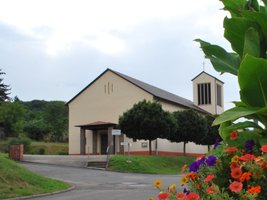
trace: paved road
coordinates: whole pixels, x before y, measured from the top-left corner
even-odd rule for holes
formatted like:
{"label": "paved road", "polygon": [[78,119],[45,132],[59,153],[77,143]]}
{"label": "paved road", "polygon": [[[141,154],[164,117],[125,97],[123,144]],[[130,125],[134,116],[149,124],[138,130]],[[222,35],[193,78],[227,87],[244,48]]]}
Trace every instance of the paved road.
{"label": "paved road", "polygon": [[166,186],[175,183],[179,186],[180,175],[151,175],[143,174],[121,173],[90,169],[69,167],[55,166],[43,164],[37,164],[24,163],[22,164],[31,170],[39,173],[46,176],[66,181],[75,185],[75,189],[68,192],[40,198],[34,198],[40,200],[145,200],[149,197],[152,196],[156,197],[157,191],[153,186],[153,180],[158,178],[162,180]]}

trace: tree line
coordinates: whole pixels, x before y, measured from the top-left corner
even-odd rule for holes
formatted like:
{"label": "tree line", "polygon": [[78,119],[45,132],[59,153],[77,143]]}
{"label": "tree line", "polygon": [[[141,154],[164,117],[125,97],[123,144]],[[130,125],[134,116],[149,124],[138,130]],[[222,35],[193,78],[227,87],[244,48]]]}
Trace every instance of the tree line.
{"label": "tree line", "polygon": [[171,113],[163,110],[161,104],[157,102],[152,102],[144,100],[134,105],[132,108],[125,112],[119,118],[119,125],[123,133],[128,137],[134,139],[143,139],[149,141],[149,151],[151,155],[152,152],[151,142],[156,139],[159,138],[167,139],[172,142],[184,142],[184,154],[186,151],[186,143],[193,142],[197,144],[206,145],[210,145],[214,144],[216,140],[220,138],[218,131],[219,126],[212,126],[212,123],[215,117],[209,114],[205,113],[201,113],[191,109],[180,111],[175,112]]}
{"label": "tree line", "polygon": [[[68,109],[64,101],[49,101],[39,100],[27,101],[23,102],[17,96],[13,99],[9,97],[11,89],[9,85],[4,84],[3,79],[4,78],[0,78],[0,138],[5,139],[11,137],[27,137],[33,140],[42,141],[55,141],[59,142],[67,140]],[[0,76],[5,74],[0,68]]]}
{"label": "tree line", "polygon": [[25,136],[33,140],[40,141],[62,142],[67,140],[68,109],[64,101],[52,101],[36,100],[25,102],[21,101],[17,98],[14,100],[7,101],[1,104],[0,109],[0,127],[2,127],[2,131],[1,138],[14,137],[18,137]]}

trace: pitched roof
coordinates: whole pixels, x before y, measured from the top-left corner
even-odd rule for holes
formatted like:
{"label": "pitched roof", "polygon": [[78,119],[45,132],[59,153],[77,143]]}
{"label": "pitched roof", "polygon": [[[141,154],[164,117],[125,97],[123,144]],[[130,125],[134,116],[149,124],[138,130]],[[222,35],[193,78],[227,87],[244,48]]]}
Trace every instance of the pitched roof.
{"label": "pitched roof", "polygon": [[220,80],[214,76],[213,76],[208,73],[204,71],[203,71],[200,73],[190,81],[193,81],[194,80],[202,74],[204,73],[205,74],[215,79],[223,84],[224,84],[224,82]]}
{"label": "pitched roof", "polygon": [[91,85],[104,74],[108,71],[109,71],[117,75],[122,78],[138,87],[143,90],[149,93],[155,97],[156,98],[177,104],[183,107],[190,108],[206,113],[208,113],[206,111],[197,106],[191,101],[174,94],[167,91],[151,85],[131,77],[118,72],[110,69],[108,68],[93,81],[67,103],[68,104],[72,101]]}

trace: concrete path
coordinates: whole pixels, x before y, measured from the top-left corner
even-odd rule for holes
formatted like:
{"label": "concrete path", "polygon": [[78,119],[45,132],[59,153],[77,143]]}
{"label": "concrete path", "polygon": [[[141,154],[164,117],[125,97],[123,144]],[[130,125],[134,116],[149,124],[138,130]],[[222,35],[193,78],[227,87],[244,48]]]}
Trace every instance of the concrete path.
{"label": "concrete path", "polygon": [[95,170],[83,168],[79,168],[60,166],[42,164],[26,163],[21,163],[26,167],[31,170],[40,174],[53,178],[60,179],[73,184],[75,187],[75,189],[65,193],[57,194],[51,196],[34,198],[40,200],[111,200],[145,200],[151,196],[157,197],[158,192],[153,186],[153,181],[156,179],[160,179],[164,182],[164,187],[174,183],[178,185],[181,177],[180,175],[152,175],[144,174],[122,173],[112,172],[100,170]]}
{"label": "concrete path", "polygon": [[80,167],[86,167],[88,161],[106,161],[107,157],[106,155],[81,155],[77,155],[73,156],[69,155],[29,155],[25,154],[27,155],[23,155],[23,159],[22,161],[26,162],[39,163],[43,163],[57,165],[63,166]]}

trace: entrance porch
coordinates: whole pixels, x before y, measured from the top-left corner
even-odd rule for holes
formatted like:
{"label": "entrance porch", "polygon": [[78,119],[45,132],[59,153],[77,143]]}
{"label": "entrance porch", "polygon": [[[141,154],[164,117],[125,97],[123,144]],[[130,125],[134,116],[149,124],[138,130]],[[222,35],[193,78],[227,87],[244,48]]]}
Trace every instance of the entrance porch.
{"label": "entrance porch", "polygon": [[82,125],[78,125],[75,127],[80,127],[80,155],[92,154],[93,155],[115,154],[123,154],[124,150],[123,146],[119,144],[124,141],[124,139],[123,135],[117,136],[119,135],[112,135],[112,131],[115,126],[118,125],[110,122],[105,122],[99,121],[88,124]]}

